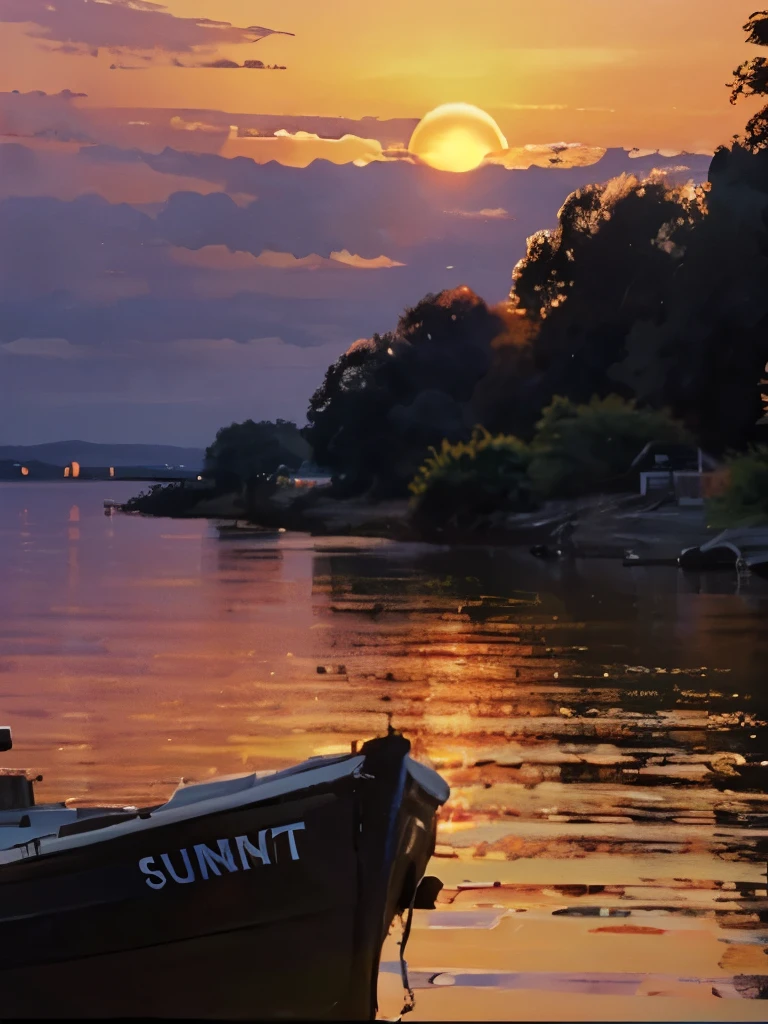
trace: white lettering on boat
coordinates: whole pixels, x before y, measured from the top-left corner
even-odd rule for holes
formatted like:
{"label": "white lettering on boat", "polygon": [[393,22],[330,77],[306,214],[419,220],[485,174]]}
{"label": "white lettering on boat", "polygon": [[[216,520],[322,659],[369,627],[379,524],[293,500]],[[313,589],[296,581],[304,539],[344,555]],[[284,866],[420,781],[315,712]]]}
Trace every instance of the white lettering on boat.
{"label": "white lettering on boat", "polygon": [[[217,850],[205,843],[195,844],[193,848],[194,859],[186,848],[181,848],[173,854],[164,853],[159,856],[160,866],[156,866],[156,857],[147,857],[140,860],[138,866],[150,888],[160,890],[170,881],[180,884],[188,884],[200,880],[209,880],[211,876],[250,870],[254,864],[272,865],[280,862],[280,846],[285,847],[286,843],[277,844],[278,837],[287,836],[287,851],[283,848],[283,855],[289,852],[291,861],[301,860],[294,833],[305,830],[305,822],[297,823],[261,830],[255,843],[246,835],[217,840]],[[237,858],[233,852],[232,841],[237,852]]]}

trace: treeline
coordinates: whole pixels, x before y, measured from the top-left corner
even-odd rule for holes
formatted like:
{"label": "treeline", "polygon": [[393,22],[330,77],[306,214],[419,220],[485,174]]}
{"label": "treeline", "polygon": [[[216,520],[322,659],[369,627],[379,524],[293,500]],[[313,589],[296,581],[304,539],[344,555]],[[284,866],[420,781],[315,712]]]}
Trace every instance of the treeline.
{"label": "treeline", "polygon": [[[494,465],[492,473],[510,472],[517,504],[543,496],[588,488],[601,473],[619,472],[618,454],[628,464],[647,441],[686,437],[714,455],[748,451],[759,438],[758,422],[765,412],[768,356],[768,105],[750,119],[743,134],[717,151],[704,185],[671,185],[661,173],[644,180],[628,175],[572,193],[559,212],[556,228],[535,233],[514,272],[509,300],[492,308],[467,287],[430,295],[403,314],[392,332],[357,341],[330,367],[310,402],[305,429],[290,424],[240,424],[221,431],[208,453],[208,467],[220,483],[246,484],[309,457],[332,472],[337,495],[367,494],[373,499],[407,495],[413,483],[424,502],[425,481],[462,473],[468,459]],[[730,100],[768,95],[768,61],[760,57],[745,62],[733,75]],[[750,43],[768,47],[768,11],[754,14],[745,27]],[[565,420],[581,423],[580,450],[567,457],[559,432]],[[600,435],[608,416],[616,436],[613,455],[608,459]]]}
{"label": "treeline", "polygon": [[[306,435],[318,460],[338,474],[340,488],[382,496],[405,493],[430,447],[467,441],[476,425],[530,442],[543,411],[558,395],[578,404],[614,395],[648,409],[665,410],[713,455],[754,443],[766,396],[761,395],[768,358],[768,117],[766,108],[750,120],[743,135],[717,151],[704,186],[670,186],[661,174],[642,181],[628,175],[572,193],[559,212],[557,227],[530,237],[526,255],[515,269],[509,301],[493,309],[466,287],[429,296],[403,314],[393,332],[355,342],[330,368],[310,403]],[[735,71],[731,97],[768,94],[768,65],[758,57]],[[750,42],[768,46],[768,11],[754,15],[746,27]]]}

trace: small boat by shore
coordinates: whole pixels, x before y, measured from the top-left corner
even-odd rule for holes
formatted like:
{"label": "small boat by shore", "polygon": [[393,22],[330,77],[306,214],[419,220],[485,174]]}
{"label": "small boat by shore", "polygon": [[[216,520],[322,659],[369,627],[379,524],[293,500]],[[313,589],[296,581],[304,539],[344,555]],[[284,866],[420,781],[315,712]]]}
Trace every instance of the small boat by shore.
{"label": "small boat by shore", "polygon": [[723,569],[748,569],[758,575],[768,576],[768,527],[725,530],[712,540],[698,547],[686,548],[678,558],[681,569],[691,571],[703,571]]}
{"label": "small boat by shore", "polygon": [[409,757],[410,743],[391,729],[386,736],[366,742],[357,754],[313,758],[285,771],[220,778],[179,787],[165,804],[149,808],[74,809],[65,805],[35,806],[31,779],[23,771],[0,774],[0,1018],[185,1018],[287,1020],[373,1020],[381,949],[394,917],[412,908],[435,843],[436,817],[450,790],[439,775]]}
{"label": "small boat by shore", "polygon": [[226,539],[250,537],[263,537],[278,536],[286,531],[283,530],[273,529],[238,520],[230,523],[216,523],[216,529],[220,539]]}

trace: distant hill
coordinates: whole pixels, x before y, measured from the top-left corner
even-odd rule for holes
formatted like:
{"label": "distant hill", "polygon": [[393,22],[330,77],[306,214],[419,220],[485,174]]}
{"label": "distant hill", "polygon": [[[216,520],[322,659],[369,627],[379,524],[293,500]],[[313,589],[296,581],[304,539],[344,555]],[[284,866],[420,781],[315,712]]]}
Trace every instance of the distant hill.
{"label": "distant hill", "polygon": [[199,469],[203,467],[204,449],[166,445],[138,444],[103,444],[73,440],[26,446],[0,446],[0,461],[9,460],[28,462],[37,461],[63,467],[75,460],[84,467],[131,466],[183,466],[188,469]]}

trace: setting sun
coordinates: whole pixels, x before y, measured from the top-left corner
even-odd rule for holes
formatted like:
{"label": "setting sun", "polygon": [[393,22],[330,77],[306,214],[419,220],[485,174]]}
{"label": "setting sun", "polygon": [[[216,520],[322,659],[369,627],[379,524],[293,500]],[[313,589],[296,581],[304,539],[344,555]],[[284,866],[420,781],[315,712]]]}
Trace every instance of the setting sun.
{"label": "setting sun", "polygon": [[480,108],[464,103],[443,104],[426,114],[416,127],[411,137],[408,148],[410,152],[435,169],[457,173],[473,170],[491,153],[507,149],[507,142],[495,120]]}

